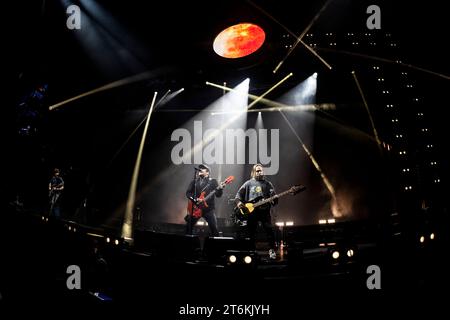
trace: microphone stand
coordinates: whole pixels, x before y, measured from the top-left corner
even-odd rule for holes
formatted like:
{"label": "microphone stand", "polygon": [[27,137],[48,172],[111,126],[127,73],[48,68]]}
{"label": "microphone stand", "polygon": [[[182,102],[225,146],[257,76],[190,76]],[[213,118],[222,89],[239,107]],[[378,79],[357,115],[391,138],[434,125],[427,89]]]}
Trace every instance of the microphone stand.
{"label": "microphone stand", "polygon": [[[195,202],[193,202],[191,208],[190,216],[189,221],[189,234],[192,235],[193,235],[193,214]],[[193,199],[196,200],[197,198],[196,182],[197,174],[197,168],[194,167],[194,180],[193,178],[194,184],[194,190]],[[191,199],[190,201],[192,201]]]}

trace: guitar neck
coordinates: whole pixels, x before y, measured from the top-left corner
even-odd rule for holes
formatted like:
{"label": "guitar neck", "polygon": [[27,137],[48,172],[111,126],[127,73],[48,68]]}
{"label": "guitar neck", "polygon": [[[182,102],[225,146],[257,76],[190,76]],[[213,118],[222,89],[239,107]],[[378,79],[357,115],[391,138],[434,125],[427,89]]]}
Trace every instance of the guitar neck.
{"label": "guitar neck", "polygon": [[215,195],[216,191],[217,191],[224,188],[227,184],[231,183],[231,182],[234,178],[234,176],[229,176],[229,177],[219,184],[216,188],[203,198],[203,202],[204,200],[205,202],[209,199]]}
{"label": "guitar neck", "polygon": [[207,195],[204,199],[204,201],[206,201],[214,195],[217,190],[219,190],[219,187],[216,188]]}
{"label": "guitar neck", "polygon": [[273,201],[274,200],[283,196],[289,193],[290,191],[291,190],[287,190],[283,192],[275,195],[271,197],[260,201],[254,204],[253,207],[255,208],[257,207]]}

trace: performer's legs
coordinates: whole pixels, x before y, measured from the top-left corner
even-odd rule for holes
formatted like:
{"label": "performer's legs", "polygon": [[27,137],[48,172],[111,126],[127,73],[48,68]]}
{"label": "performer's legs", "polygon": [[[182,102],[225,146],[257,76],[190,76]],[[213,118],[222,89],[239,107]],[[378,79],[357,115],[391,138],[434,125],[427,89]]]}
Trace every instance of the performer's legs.
{"label": "performer's legs", "polygon": [[216,218],[214,210],[212,210],[205,213],[204,213],[203,217],[207,222],[210,229],[210,231],[211,235],[215,237],[219,236],[219,233],[217,227],[217,218]]}
{"label": "performer's legs", "polygon": [[53,216],[58,219],[60,218],[60,208],[58,203],[56,203],[53,207]]}
{"label": "performer's legs", "polygon": [[54,194],[50,200],[50,209],[49,216],[51,216],[55,218],[60,218],[60,201],[59,196],[58,194]]}
{"label": "performer's legs", "polygon": [[199,219],[199,218],[194,217],[191,215],[187,215],[185,218],[186,223],[187,221],[186,228],[186,234],[193,234],[193,226],[196,224]]}
{"label": "performer's legs", "polygon": [[261,213],[261,222],[266,234],[270,249],[276,250],[275,249],[276,247],[274,233],[273,227],[271,223],[271,219],[270,212],[263,212],[265,213]]}
{"label": "performer's legs", "polygon": [[258,221],[256,215],[250,215],[247,221],[247,234],[250,239],[252,244],[254,247],[255,250],[256,248],[256,231],[258,223]]}

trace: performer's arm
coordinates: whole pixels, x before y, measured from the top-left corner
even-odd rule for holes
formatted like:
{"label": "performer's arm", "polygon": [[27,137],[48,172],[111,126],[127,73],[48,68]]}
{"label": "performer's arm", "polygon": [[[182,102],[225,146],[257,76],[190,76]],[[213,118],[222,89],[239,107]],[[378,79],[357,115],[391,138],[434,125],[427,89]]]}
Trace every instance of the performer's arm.
{"label": "performer's arm", "polygon": [[[223,188],[218,188],[220,189],[216,190],[215,195],[217,197],[221,197],[223,193]],[[217,181],[217,180],[214,179],[212,182],[212,187],[215,189],[219,187],[219,185]]]}
{"label": "performer's arm", "polygon": [[188,187],[186,192],[186,196],[188,199],[194,196],[194,186],[195,180],[192,180]]}
{"label": "performer's arm", "polygon": [[60,191],[64,190],[64,181],[61,177],[61,182],[59,187],[58,190],[62,190]]}
{"label": "performer's arm", "polygon": [[[269,183],[269,197],[271,197],[275,195],[276,194],[275,189],[272,183],[270,181]],[[272,205],[274,206],[278,204],[278,200],[280,199],[277,198],[272,201]]]}
{"label": "performer's arm", "polygon": [[240,208],[244,207],[244,203],[246,187],[247,183],[244,183],[240,188],[237,193],[235,197],[235,204]]}

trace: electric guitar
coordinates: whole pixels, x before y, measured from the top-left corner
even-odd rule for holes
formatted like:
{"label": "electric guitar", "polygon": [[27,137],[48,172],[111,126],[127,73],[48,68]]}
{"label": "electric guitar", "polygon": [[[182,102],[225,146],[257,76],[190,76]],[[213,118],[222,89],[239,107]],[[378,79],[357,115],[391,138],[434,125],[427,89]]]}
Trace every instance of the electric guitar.
{"label": "electric guitar", "polygon": [[202,216],[204,208],[208,208],[207,202],[210,198],[214,196],[215,192],[223,188],[234,180],[234,176],[228,176],[224,181],[219,184],[219,186],[212,191],[211,191],[207,196],[205,191],[201,192],[200,196],[196,199],[192,198],[194,197],[189,197],[189,199],[187,209],[188,215],[192,214],[192,216],[196,218],[200,218]]}
{"label": "electric guitar", "polygon": [[63,185],[62,182],[61,184],[53,185],[51,187],[49,191],[49,199],[51,199],[56,192],[57,194],[57,192],[62,190],[60,189]]}
{"label": "electric guitar", "polygon": [[235,207],[234,210],[234,215],[233,213],[234,218],[240,221],[246,220],[251,213],[258,207],[271,202],[276,199],[289,194],[294,195],[302,191],[306,190],[306,187],[302,185],[295,185],[285,191],[268,198],[259,197],[249,202],[245,203],[243,208]]}

